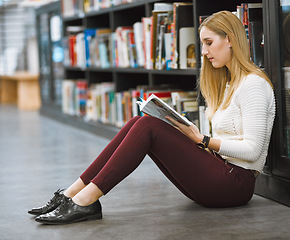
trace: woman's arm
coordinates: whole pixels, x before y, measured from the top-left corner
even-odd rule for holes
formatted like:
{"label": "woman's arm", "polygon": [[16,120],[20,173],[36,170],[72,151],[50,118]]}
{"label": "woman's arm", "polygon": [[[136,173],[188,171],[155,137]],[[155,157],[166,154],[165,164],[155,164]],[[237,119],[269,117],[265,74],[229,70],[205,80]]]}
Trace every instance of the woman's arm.
{"label": "woman's arm", "polygon": [[[256,75],[249,75],[238,89],[234,100],[236,105],[240,109],[242,120],[242,139],[237,140],[231,139],[222,139],[219,154],[234,158],[242,159],[253,162],[257,160],[265,150],[264,146],[268,143],[266,141],[270,133],[272,122],[270,125],[270,120],[275,113],[271,111],[274,103],[274,97],[272,88],[264,79]],[[223,120],[227,121],[228,119]]]}

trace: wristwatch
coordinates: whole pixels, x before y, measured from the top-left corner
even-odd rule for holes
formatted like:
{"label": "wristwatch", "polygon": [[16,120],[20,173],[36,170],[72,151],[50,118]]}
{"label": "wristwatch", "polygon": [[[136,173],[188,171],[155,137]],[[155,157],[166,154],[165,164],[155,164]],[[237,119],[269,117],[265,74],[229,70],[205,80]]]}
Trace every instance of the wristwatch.
{"label": "wristwatch", "polygon": [[210,140],[210,137],[205,135],[204,136],[204,137],[201,143],[198,143],[197,145],[202,147],[203,148],[207,148]]}

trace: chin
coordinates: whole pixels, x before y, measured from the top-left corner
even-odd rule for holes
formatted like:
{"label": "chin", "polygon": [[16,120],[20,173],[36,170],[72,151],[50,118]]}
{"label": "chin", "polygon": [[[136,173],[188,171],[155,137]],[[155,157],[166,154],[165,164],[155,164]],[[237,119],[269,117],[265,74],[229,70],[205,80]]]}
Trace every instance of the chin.
{"label": "chin", "polygon": [[221,68],[225,66],[226,65],[216,63],[212,63],[212,66],[215,68]]}

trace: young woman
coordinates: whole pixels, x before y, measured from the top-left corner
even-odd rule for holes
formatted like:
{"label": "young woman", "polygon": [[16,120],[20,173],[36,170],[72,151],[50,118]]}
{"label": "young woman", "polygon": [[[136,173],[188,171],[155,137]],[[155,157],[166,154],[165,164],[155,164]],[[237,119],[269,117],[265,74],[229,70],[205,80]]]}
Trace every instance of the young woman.
{"label": "young woman", "polygon": [[[120,131],[96,159],[76,181],[63,192],[58,191],[48,204],[43,207],[32,209],[29,213],[37,215],[35,221],[46,224],[62,224],[102,218],[102,211],[99,198],[107,193],[137,168],[147,154],[175,186],[190,199],[206,207],[231,207],[244,205],[253,197],[256,176],[263,170],[268,149],[275,113],[275,100],[271,82],[265,74],[251,62],[248,44],[243,26],[240,20],[230,12],[224,11],[214,14],[205,20],[199,28],[200,37],[202,44],[203,62],[200,79],[200,88],[207,104],[207,114],[212,123],[213,137],[203,136],[195,125],[187,126],[168,118],[176,127],[172,126],[161,120],[150,116],[132,118]],[[209,148],[211,152],[204,149]]]}

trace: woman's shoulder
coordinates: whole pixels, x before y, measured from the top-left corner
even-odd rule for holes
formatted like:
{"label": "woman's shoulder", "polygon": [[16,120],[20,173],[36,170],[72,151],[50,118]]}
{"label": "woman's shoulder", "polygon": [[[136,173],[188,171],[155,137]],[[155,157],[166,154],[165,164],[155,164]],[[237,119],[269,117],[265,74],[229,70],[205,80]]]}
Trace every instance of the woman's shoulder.
{"label": "woman's shoulder", "polygon": [[253,73],[249,73],[251,74],[246,75],[243,81],[244,84],[263,84],[268,83],[267,80],[257,74]]}
{"label": "woman's shoulder", "polygon": [[240,97],[244,98],[249,99],[250,96],[256,96],[253,98],[265,98],[269,100],[270,102],[274,101],[274,92],[272,87],[268,81],[262,77],[256,74],[248,74],[243,80],[237,92],[237,96]]}
{"label": "woman's shoulder", "polygon": [[260,76],[256,74],[252,73],[253,74],[247,74],[249,75],[245,76],[240,86],[241,89],[245,89],[249,90],[253,88],[258,90],[259,88],[263,89],[272,90],[272,88],[270,84],[267,80]]}

